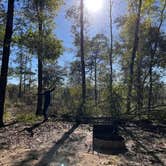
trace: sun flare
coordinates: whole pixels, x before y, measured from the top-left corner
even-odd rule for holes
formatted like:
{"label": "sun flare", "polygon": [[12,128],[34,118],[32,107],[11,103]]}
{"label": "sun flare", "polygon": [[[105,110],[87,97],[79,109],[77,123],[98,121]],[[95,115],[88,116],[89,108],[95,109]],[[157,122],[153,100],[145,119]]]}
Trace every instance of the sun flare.
{"label": "sun flare", "polygon": [[103,0],[85,0],[85,7],[86,7],[88,11],[93,12],[98,12],[100,9],[101,11],[101,9],[103,5]]}

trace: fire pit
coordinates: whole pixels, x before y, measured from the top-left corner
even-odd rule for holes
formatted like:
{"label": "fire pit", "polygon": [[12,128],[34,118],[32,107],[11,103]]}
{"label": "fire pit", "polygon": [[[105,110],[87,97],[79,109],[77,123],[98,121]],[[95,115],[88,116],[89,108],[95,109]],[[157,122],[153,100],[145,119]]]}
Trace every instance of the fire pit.
{"label": "fire pit", "polygon": [[112,154],[117,153],[124,153],[122,152],[126,151],[125,142],[124,138],[121,136],[116,133],[113,125],[94,125],[93,128],[93,150],[102,153],[108,153]]}

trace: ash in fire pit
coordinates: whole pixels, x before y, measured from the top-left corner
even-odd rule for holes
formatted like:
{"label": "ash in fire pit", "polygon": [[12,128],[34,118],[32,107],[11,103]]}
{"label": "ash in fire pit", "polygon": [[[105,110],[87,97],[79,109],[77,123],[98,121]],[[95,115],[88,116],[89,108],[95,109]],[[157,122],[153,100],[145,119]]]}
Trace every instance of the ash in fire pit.
{"label": "ash in fire pit", "polygon": [[93,150],[101,153],[114,154],[120,153],[124,153],[126,151],[125,142],[124,138],[121,136],[117,134],[117,129],[112,125],[94,125],[93,128]]}

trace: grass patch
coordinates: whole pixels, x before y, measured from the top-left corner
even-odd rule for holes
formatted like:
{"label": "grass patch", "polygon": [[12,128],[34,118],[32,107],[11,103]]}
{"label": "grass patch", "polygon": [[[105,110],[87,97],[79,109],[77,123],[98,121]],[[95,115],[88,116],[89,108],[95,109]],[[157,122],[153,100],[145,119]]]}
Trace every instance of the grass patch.
{"label": "grass patch", "polygon": [[5,121],[9,121],[13,118],[11,112],[7,111],[6,111],[4,113],[4,119]]}
{"label": "grass patch", "polygon": [[35,123],[37,121],[41,121],[43,119],[40,115],[40,117],[35,115],[34,113],[18,113],[20,114],[16,115],[16,120],[20,122],[29,123]]}

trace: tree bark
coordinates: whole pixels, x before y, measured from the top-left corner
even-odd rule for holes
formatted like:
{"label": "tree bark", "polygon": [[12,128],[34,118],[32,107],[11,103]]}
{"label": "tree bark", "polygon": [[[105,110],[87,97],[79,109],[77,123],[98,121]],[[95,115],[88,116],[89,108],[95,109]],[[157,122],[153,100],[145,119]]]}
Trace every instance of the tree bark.
{"label": "tree bark", "polygon": [[141,10],[142,4],[142,0],[139,0],[139,5],[137,15],[136,25],[134,39],[133,47],[131,57],[129,69],[129,75],[128,88],[127,99],[127,103],[126,108],[127,112],[129,112],[131,108],[131,104],[132,92],[133,83],[134,71],[134,65],[136,54],[138,47],[139,40],[139,36],[140,20]]}
{"label": "tree bark", "polygon": [[86,80],[85,67],[84,52],[84,4],[83,0],[80,0],[80,6],[81,10],[80,19],[80,26],[81,24],[80,31],[80,45],[81,59],[81,63],[82,79],[82,100],[80,112],[82,114],[85,109],[86,97]]}
{"label": "tree bark", "polygon": [[[110,102],[112,103],[112,97],[113,99],[112,91],[113,77],[113,71],[112,62],[113,64],[112,60],[113,46],[113,36],[112,21],[112,0],[110,0],[110,49],[109,56],[110,70],[110,88],[109,86],[110,90]],[[112,106],[112,104],[110,105]]]}
{"label": "tree bark", "polygon": [[26,66],[25,64],[25,69],[23,77],[23,95],[25,98],[24,94],[25,96],[26,90]]}
{"label": "tree bark", "polygon": [[3,45],[2,66],[1,64],[1,68],[0,83],[0,127],[4,126],[3,119],[4,110],[5,98],[7,82],[8,68],[10,52],[10,47],[11,41],[13,30],[13,25],[14,7],[14,0],[8,0],[8,4],[7,19],[5,33]]}
{"label": "tree bark", "polygon": [[23,82],[23,95],[25,95],[27,88],[26,82],[27,80],[27,68],[28,58],[26,54],[24,64],[24,69]]}
{"label": "tree bark", "polygon": [[153,69],[154,61],[154,57],[156,53],[157,48],[159,40],[159,36],[161,27],[163,23],[164,18],[164,14],[166,6],[166,0],[165,1],[164,5],[161,11],[160,18],[161,18],[160,21],[159,25],[157,29],[156,38],[154,45],[154,49],[152,46],[152,43],[150,43],[151,54],[150,57],[149,72],[149,81],[150,85],[149,87],[148,102],[148,119],[151,111],[152,104],[153,88]]}
{"label": "tree bark", "polygon": [[149,81],[150,85],[149,85],[148,100],[148,117],[149,119],[149,115],[151,111],[152,102],[152,98],[153,92],[152,94],[153,86],[153,78],[152,80],[153,74],[152,75],[153,69],[153,65],[154,57],[152,51],[151,52],[150,58],[149,73]]}
{"label": "tree bark", "polygon": [[97,89],[97,55],[94,56],[96,56],[95,59],[95,67],[94,65],[95,69],[95,74],[94,72],[95,76],[95,106],[97,107],[98,94]]}
{"label": "tree bark", "polygon": [[22,70],[20,66],[20,71],[19,84],[19,90],[18,97],[21,98],[22,96]]}
{"label": "tree bark", "polygon": [[[38,54],[38,94],[41,94],[42,92],[43,80],[42,82],[43,76],[43,64],[42,57],[43,59],[42,54],[42,38],[43,30],[42,25],[43,27],[42,22],[40,19],[39,24],[39,32],[40,42],[37,54]],[[37,102],[37,106],[36,115],[41,115],[43,114],[42,109],[42,102],[43,104],[42,99],[42,95],[38,95]]]}
{"label": "tree bark", "polygon": [[150,50],[151,54],[150,57],[149,72],[149,85],[150,83],[149,88],[148,103],[148,119],[149,117],[149,113],[150,115],[152,105],[153,89],[153,69],[154,61],[154,57],[156,53],[159,40],[159,36],[161,27],[163,23],[164,18],[164,14],[166,6],[166,0],[165,1],[164,5],[161,11],[160,17],[161,19],[160,18],[160,23],[157,29],[156,38],[154,45],[154,49],[152,46],[152,43],[150,43],[150,47],[151,51]]}
{"label": "tree bark", "polygon": [[139,55],[138,59],[137,60],[137,80],[136,84],[137,94],[137,114],[140,119],[140,115],[142,114],[140,114],[143,104],[143,87],[142,89],[143,85],[143,84],[141,80],[141,76],[142,62],[142,55]]}
{"label": "tree bark", "polygon": [[23,75],[23,68],[24,64],[23,59],[22,46],[20,48],[21,52],[20,55],[19,59],[20,57],[19,62],[19,73],[20,71],[19,76],[19,88],[18,97],[21,98],[22,96],[22,89]]}
{"label": "tree bark", "polygon": [[[29,85],[28,90],[29,88],[29,94],[31,90],[32,79],[32,75],[30,73],[29,80]],[[31,68],[30,72],[32,72],[32,60],[30,60],[30,70]]]}

